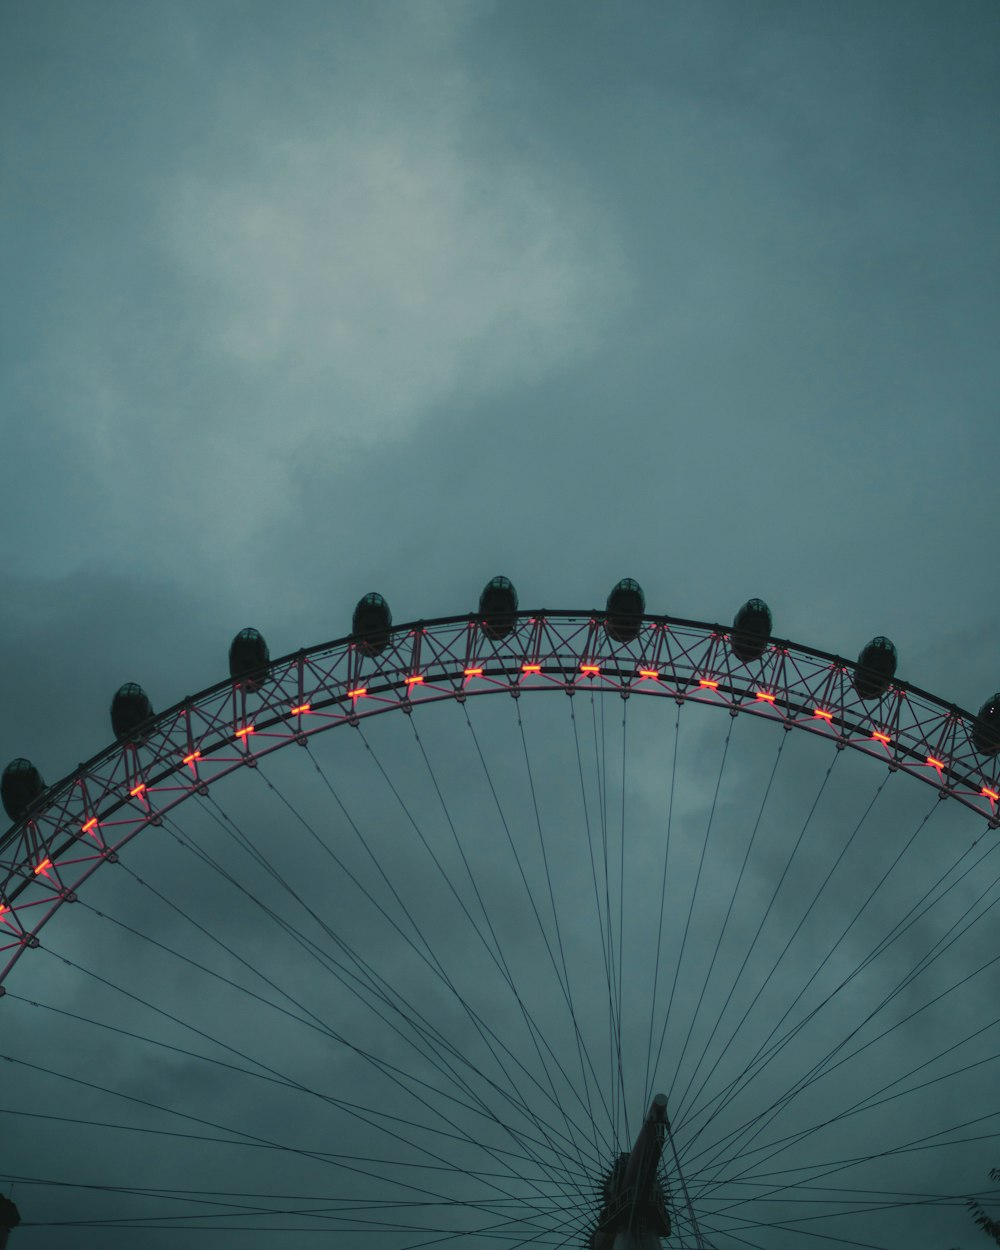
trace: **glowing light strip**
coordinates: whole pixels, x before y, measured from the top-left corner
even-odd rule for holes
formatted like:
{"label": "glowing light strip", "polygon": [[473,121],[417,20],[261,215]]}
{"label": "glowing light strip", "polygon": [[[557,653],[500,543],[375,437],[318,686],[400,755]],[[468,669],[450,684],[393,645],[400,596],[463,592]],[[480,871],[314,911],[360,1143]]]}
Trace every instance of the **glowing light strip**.
{"label": "glowing light strip", "polygon": [[580,669],[581,673],[592,676],[600,674],[600,666],[595,664],[586,664],[580,663]]}
{"label": "glowing light strip", "polygon": [[713,690],[717,690],[719,685],[718,681],[703,678],[698,680],[701,687]]}
{"label": "glowing light strip", "polygon": [[301,715],[309,713],[311,710],[311,704],[308,702],[291,708],[290,711],[292,715]]}
{"label": "glowing light strip", "polygon": [[818,708],[814,708],[814,716],[825,720],[828,722],[833,722],[833,713],[823,709]]}
{"label": "glowing light strip", "polygon": [[890,736],[884,733],[877,731],[873,731],[871,737],[876,740],[886,745],[888,745],[892,742]]}
{"label": "glowing light strip", "polygon": [[200,750],[197,750],[182,759],[184,764],[194,766],[194,764],[201,756]]}
{"label": "glowing light strip", "polygon": [[37,875],[43,874],[48,876],[48,869],[52,867],[52,862],[50,858],[46,858],[34,868],[34,874]]}
{"label": "glowing light strip", "polygon": [[131,797],[140,797],[146,789],[146,783],[141,783],[129,791]]}
{"label": "glowing light strip", "polygon": [[756,699],[760,701],[765,701],[774,704],[776,699],[775,694],[765,691],[756,691]]}
{"label": "glowing light strip", "polygon": [[97,826],[98,822],[97,818],[93,817],[81,826],[81,832],[85,833],[89,832]]}
{"label": "glowing light strip", "polygon": [[1000,794],[984,786],[981,791],[982,795],[988,798],[995,803],[1000,801]]}
{"label": "glowing light strip", "polygon": [[255,732],[255,727],[251,725],[250,726],[246,726],[240,729],[235,732],[235,738],[242,738],[245,740],[247,736]]}
{"label": "glowing light strip", "polygon": [[940,772],[945,768],[945,762],[932,756],[928,756],[926,761],[928,765],[932,766]]}
{"label": "glowing light strip", "polygon": [[528,663],[522,665],[522,672],[526,674],[541,674],[541,664],[526,664]]}
{"label": "glowing light strip", "polygon": [[483,676],[483,669],[481,668],[468,668],[463,671],[466,678]]}
{"label": "glowing light strip", "polygon": [[640,678],[645,679],[658,680],[660,676],[659,670],[651,669],[640,669],[638,670]]}
{"label": "glowing light strip", "polygon": [[405,677],[405,684],[410,686],[424,683],[424,676],[421,674],[413,674]]}
{"label": "glowing light strip", "polygon": [[358,687],[348,691],[348,695],[353,699],[364,697],[367,695],[367,687]]}

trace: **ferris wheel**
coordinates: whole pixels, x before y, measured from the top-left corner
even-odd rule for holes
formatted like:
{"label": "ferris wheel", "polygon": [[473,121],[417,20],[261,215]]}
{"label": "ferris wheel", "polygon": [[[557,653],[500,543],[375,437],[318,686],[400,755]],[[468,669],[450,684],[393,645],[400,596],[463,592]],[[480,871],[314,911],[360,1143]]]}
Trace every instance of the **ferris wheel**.
{"label": "ferris wheel", "polygon": [[922,1229],[929,1245],[947,1246],[964,1201],[996,1160],[997,943],[1000,693],[971,714],[897,679],[893,643],[876,636],[853,662],[775,637],[767,604],[752,598],[728,627],[649,613],[637,582],[619,581],[602,610],[522,610],[510,580],[489,582],[474,613],[396,625],[380,594],[359,601],[348,636],[274,660],[256,629],[233,638],[228,678],[157,715],[141,685],[123,684],[111,704],[114,743],[52,787],[29,760],[15,759],[2,774],[2,802],[14,824],[0,841],[0,1014],[9,1076],[6,1186],[17,1185],[19,1246],[330,1245],[399,1250],[441,1245],[645,1250],[660,1247],[888,1246]]}

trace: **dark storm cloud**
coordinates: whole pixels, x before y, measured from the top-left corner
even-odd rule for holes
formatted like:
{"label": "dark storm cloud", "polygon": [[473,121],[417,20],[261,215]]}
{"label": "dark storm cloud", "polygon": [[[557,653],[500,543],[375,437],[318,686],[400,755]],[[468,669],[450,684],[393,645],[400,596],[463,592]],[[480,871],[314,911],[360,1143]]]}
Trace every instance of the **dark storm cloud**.
{"label": "dark storm cloud", "polygon": [[[120,3],[8,6],[2,49],[4,298],[0,315],[0,402],[6,449],[0,476],[9,562],[1,620],[5,752],[32,756],[50,781],[106,745],[109,696],[122,680],[140,680],[159,709],[223,676],[226,644],[240,626],[259,625],[277,654],[346,632],[355,599],[377,588],[400,621],[471,609],[487,576],[508,572],[527,606],[594,606],[622,574],[641,580],[651,610],[726,623],[742,600],[760,593],[774,608],[776,633],[851,656],[876,632],[898,642],[902,676],[972,708],[1000,683],[989,540],[995,529],[999,19],[994,5],[491,5],[299,6],[290,17],[260,3],[223,3],[142,11]],[[151,988],[264,1061],[284,1052],[312,1086],[381,1100],[389,1087],[267,1010],[262,1018],[168,957],[128,941],[82,909],[52,927],[51,947],[109,961],[137,991]],[[214,1081],[204,1062],[141,1047],[105,1052],[88,1029],[63,1023],[37,1051],[55,1066],[94,1066],[106,1083],[245,1125],[324,1149],[325,1108],[303,1099],[290,1126],[282,1092]],[[374,1019],[181,846],[148,837],[129,860],[258,962],[273,958],[290,990],[375,1047],[384,1041]],[[469,1019],[337,878],[310,869],[308,835],[247,786],[226,800],[322,914],[364,934],[390,982],[422,993],[470,1054],[482,1043]],[[527,998],[540,1011],[555,987],[500,829],[441,742],[436,757]],[[678,1002],[692,1007],[774,746],[740,722],[712,836],[720,849],[698,907]],[[354,739],[330,757],[400,887],[421,879],[420,921],[436,950],[451,952],[465,927]],[[899,798],[894,796],[818,903],[769,1000],[779,1012],[857,904],[857,884],[917,827],[931,793]],[[721,966],[729,970],[779,875],[817,788],[816,752],[804,748],[764,826]],[[192,1034],[80,978],[38,951],[34,992],[187,1046]],[[671,718],[636,742],[630,783],[641,870],[656,877]],[[688,730],[674,863],[692,880],[724,732]],[[330,1168],[277,1161],[226,1161],[202,1145],[194,1164],[233,1188],[322,1193]],[[194,958],[204,945],[178,915],[124,875],[99,882],[108,913],[155,930]],[[763,941],[773,957],[833,852],[819,828],[808,838]],[[960,856],[975,834],[943,804],[893,908]],[[346,824],[288,763],[279,775],[382,899],[391,897]],[[484,737],[526,837],[532,823],[507,709],[484,717]],[[571,911],[589,867],[568,850],[560,879],[582,985],[601,978],[590,915]],[[422,820],[450,846],[412,740],[379,739]],[[113,1147],[115,1173],[192,1183],[171,1143]],[[91,1142],[66,1126],[25,1136],[39,1174],[69,1175]],[[824,830],[849,829],[880,777],[842,761]],[[571,849],[583,815],[575,777],[561,775],[541,797],[546,826]],[[882,940],[886,917],[874,904],[830,962],[834,978]],[[937,940],[930,920],[894,946],[883,976],[899,976]],[[212,822],[194,823],[199,846],[234,855],[255,889],[263,877]],[[977,1184],[955,1168],[940,1180],[920,1158],[914,1189]],[[385,1151],[378,1132],[338,1121],[360,1153]],[[139,1115],[77,1090],[81,1116]],[[573,772],[542,718],[534,750]],[[33,1048],[31,1010],[14,1003],[22,1056]],[[486,997],[494,972],[469,964],[466,991]],[[24,1245],[61,1246],[71,1234],[22,1231]],[[856,1150],[847,1128],[828,1137],[830,1157]],[[653,924],[651,895],[633,917],[636,941]],[[528,1046],[507,998],[495,1019]],[[683,905],[668,915],[669,946],[681,942]],[[62,1095],[43,1083],[28,1104],[55,1106]],[[941,960],[925,976],[935,992],[949,977]],[[944,1101],[928,1101],[927,1120],[948,1122]],[[969,880],[955,890],[958,910],[975,896]],[[858,1010],[882,982],[857,985]],[[965,999],[954,1019],[980,1019]]]}

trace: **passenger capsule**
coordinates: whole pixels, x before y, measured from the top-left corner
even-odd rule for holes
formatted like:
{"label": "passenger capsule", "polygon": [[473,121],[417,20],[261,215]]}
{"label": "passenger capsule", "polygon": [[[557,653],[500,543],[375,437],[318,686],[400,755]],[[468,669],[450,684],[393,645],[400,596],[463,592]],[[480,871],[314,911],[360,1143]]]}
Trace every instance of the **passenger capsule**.
{"label": "passenger capsule", "polygon": [[897,662],[897,653],[894,645],[887,637],[877,636],[864,647],[859,655],[853,681],[856,692],[863,700],[871,700],[881,697],[888,688],[896,670]]}
{"label": "passenger capsule", "polygon": [[0,778],[0,800],[10,819],[16,822],[21,821],[45,790],[45,785],[38,771],[28,759],[18,758],[9,763]]}
{"label": "passenger capsule", "polygon": [[630,642],[636,638],[640,630],[645,609],[645,597],[640,585],[634,579],[624,578],[615,585],[607,598],[605,627],[609,636],[617,642]]}
{"label": "passenger capsule", "polygon": [[114,696],[111,707],[111,719],[113,732],[119,741],[140,744],[145,741],[146,734],[141,732],[142,728],[154,715],[151,703],[143,688],[135,683],[129,682],[122,685]]}
{"label": "passenger capsule", "polygon": [[380,654],[389,644],[392,620],[391,612],[385,599],[379,593],[371,592],[363,597],[356,606],[352,618],[352,632],[356,638],[359,646],[365,653],[372,656]]}
{"label": "passenger capsule", "polygon": [[736,658],[745,663],[759,659],[765,651],[772,629],[772,617],[768,605],[760,598],[751,598],[739,609],[734,619],[730,640],[731,649]]}
{"label": "passenger capsule", "polygon": [[256,690],[265,676],[269,661],[269,651],[263,636],[255,628],[247,628],[240,631],[232,641],[229,652],[229,666],[232,679],[240,684],[247,690]]}
{"label": "passenger capsule", "polygon": [[497,640],[507,636],[515,627],[518,604],[518,597],[515,589],[509,578],[502,576],[495,576],[484,588],[479,599],[479,614],[482,619],[481,628],[488,637]]}
{"label": "passenger capsule", "polygon": [[980,754],[986,756],[996,756],[1000,750],[1000,692],[992,695],[981,707],[972,727],[973,744]]}

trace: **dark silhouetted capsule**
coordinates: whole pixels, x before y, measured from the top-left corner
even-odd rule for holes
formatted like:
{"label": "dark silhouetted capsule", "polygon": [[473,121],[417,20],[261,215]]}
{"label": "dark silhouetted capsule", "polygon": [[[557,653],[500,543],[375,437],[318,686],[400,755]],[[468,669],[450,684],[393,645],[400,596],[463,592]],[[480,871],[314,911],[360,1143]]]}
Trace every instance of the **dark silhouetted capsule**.
{"label": "dark silhouetted capsule", "polygon": [[984,756],[996,756],[1000,750],[1000,692],[993,694],[981,707],[972,726],[973,743],[977,751]]}
{"label": "dark silhouetted capsule", "polygon": [[142,687],[135,683],[130,682],[122,685],[113,697],[111,708],[111,721],[114,734],[121,742],[144,743],[146,735],[141,729],[154,715],[152,706],[148,697]]}
{"label": "dark silhouetted capsule", "polygon": [[481,593],[479,603],[479,613],[482,618],[482,630],[490,638],[499,639],[508,635],[515,627],[518,604],[517,592],[509,578],[502,576],[496,576],[490,580]]}
{"label": "dark silhouetted capsule", "polygon": [[744,663],[759,659],[765,651],[772,628],[772,617],[768,605],[760,598],[751,598],[739,609],[734,619],[730,640],[730,644],[733,654]]}
{"label": "dark silhouetted capsule", "polygon": [[609,636],[616,641],[621,642],[633,641],[639,633],[645,608],[645,597],[640,585],[634,579],[624,578],[615,585],[607,598],[605,627]]}
{"label": "dark silhouetted capsule", "polygon": [[18,758],[9,763],[0,778],[0,799],[9,817],[16,822],[21,820],[45,791],[45,785],[38,771],[28,759]]}
{"label": "dark silhouetted capsule", "polygon": [[855,689],[862,699],[869,700],[881,697],[886,692],[895,673],[897,664],[897,653],[894,645],[887,637],[879,636],[873,639],[864,647],[859,655],[853,681]]}
{"label": "dark silhouetted capsule", "polygon": [[391,612],[385,599],[379,593],[371,592],[363,597],[355,607],[352,620],[352,632],[356,638],[358,645],[367,655],[379,655],[389,643],[392,620]]}
{"label": "dark silhouetted capsule", "polygon": [[269,651],[263,636],[254,627],[241,630],[234,638],[229,649],[229,666],[232,679],[238,682],[247,690],[256,690],[265,676],[269,661]]}

